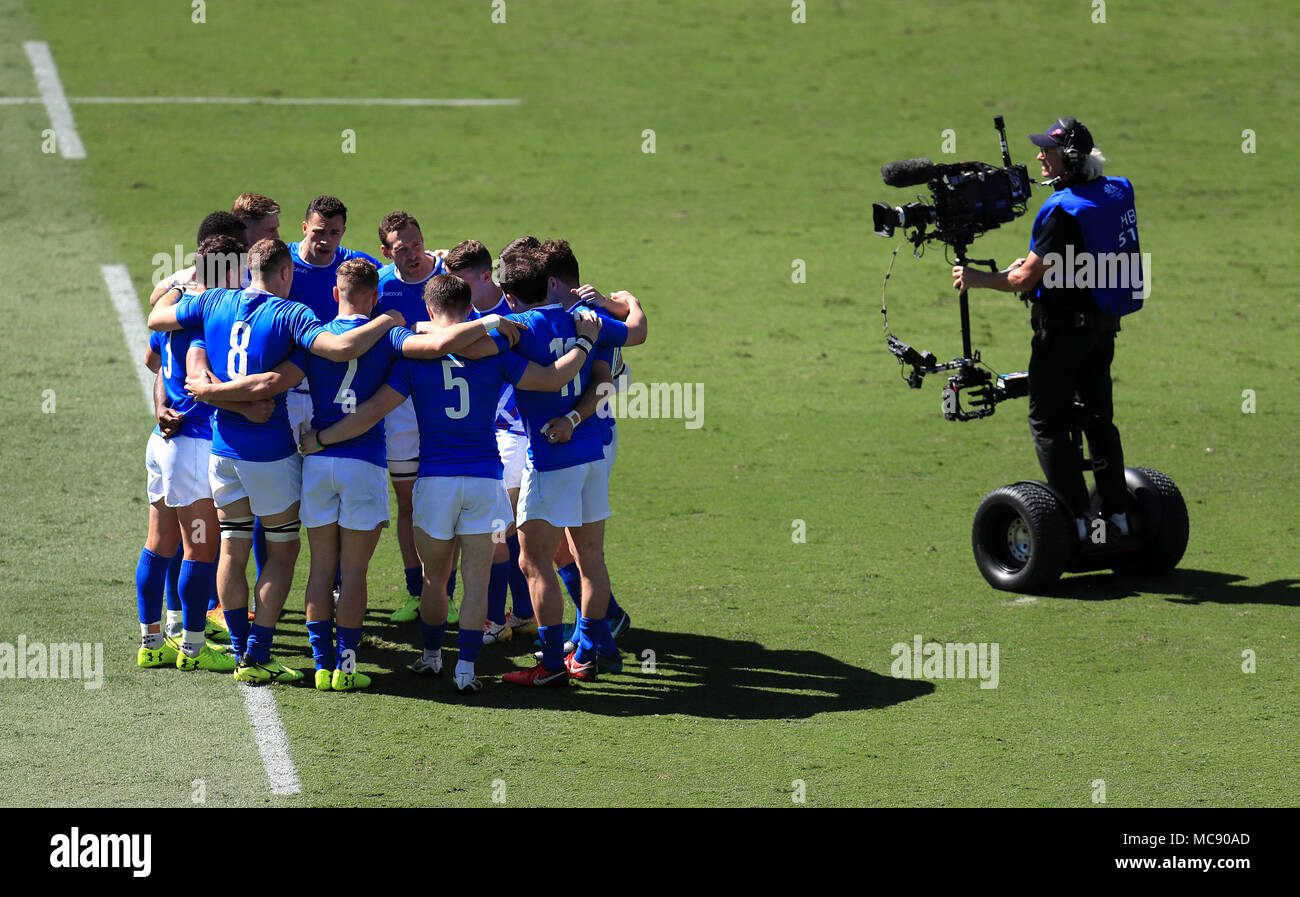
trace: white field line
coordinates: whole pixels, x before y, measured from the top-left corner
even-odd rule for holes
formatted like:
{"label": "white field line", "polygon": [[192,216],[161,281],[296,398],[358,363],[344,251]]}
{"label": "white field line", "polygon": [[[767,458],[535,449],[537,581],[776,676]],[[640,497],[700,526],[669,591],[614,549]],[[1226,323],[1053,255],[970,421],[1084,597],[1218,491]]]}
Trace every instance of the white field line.
{"label": "white field line", "polygon": [[[290,756],[286,734],[279,716],[273,694],[265,687],[240,687],[252,726],[254,736],[273,795],[295,794],[301,792],[301,784]],[[150,416],[154,413],[153,398],[154,375],[141,363],[148,338],[148,332],[135,289],[126,265],[101,265],[101,272],[121,324],[128,350],[128,357],[137,372]]]}
{"label": "white field line", "polygon": [[76,128],[48,43],[41,41],[26,41],[23,46],[32,67],[40,97],[38,101],[45,105],[61,155],[68,159],[86,159],[86,152]]}
{"label": "white field line", "polygon": [[[63,97],[60,88],[59,96],[65,107],[69,104],[112,105],[196,104],[209,105],[358,106],[373,106],[426,107],[439,106],[462,107],[511,106],[523,104],[519,98],[296,98],[274,97],[204,97],[200,96],[156,97]],[[22,105],[46,103],[43,97],[0,97],[0,105]]]}

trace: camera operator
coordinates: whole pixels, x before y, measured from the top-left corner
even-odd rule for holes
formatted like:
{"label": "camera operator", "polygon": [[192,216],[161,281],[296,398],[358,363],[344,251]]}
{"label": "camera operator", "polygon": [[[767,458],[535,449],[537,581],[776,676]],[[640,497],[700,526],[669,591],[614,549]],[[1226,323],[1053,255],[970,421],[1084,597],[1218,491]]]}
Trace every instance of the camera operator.
{"label": "camera operator", "polygon": [[1042,174],[1055,189],[1035,219],[1029,255],[996,274],[961,266],[952,268],[954,288],[982,288],[1031,293],[1033,335],[1029,368],[1029,421],[1041,467],[1049,484],[1068,501],[1076,518],[1081,541],[1088,537],[1088,498],[1079,459],[1069,439],[1075,394],[1086,407],[1085,429],[1103,516],[1122,535],[1128,535],[1127,500],[1121,439],[1112,421],[1112,384],[1110,370],[1120,315],[1142,304],[1131,291],[1121,292],[1116,284],[1076,285],[1072,271],[1050,271],[1053,264],[1122,250],[1139,259],[1132,187],[1125,178],[1102,178],[1103,156],[1096,150],[1089,130],[1071,116],[1058,119],[1045,133],[1028,137],[1039,149]]}

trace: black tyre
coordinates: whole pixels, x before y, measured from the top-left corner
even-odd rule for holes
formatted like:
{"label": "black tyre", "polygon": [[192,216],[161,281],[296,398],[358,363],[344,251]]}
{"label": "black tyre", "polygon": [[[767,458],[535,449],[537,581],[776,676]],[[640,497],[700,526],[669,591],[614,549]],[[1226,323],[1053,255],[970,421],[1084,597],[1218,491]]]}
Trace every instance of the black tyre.
{"label": "black tyre", "polygon": [[975,515],[972,530],[972,542],[975,559],[981,573],[993,588],[1017,592],[1030,592],[1044,589],[1057,581],[1072,555],[1078,539],[1073,522],[1055,495],[1039,482],[1023,481],[994,490],[981,503]]}
{"label": "black tyre", "polygon": [[1157,469],[1141,467],[1125,469],[1126,485],[1136,519],[1136,535],[1142,540],[1142,550],[1114,567],[1117,571],[1145,575],[1163,574],[1175,568],[1183,556],[1189,537],[1189,518],[1184,500],[1172,479]]}

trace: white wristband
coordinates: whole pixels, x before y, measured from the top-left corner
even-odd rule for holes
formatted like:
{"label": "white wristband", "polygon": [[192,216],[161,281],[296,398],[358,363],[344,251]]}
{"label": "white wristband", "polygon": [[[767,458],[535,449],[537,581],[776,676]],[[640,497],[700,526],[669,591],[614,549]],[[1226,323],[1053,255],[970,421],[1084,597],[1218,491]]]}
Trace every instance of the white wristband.
{"label": "white wristband", "polygon": [[502,319],[499,314],[492,314],[479,319],[484,327],[486,333],[498,328]]}
{"label": "white wristband", "polygon": [[581,422],[583,418],[579,412],[575,409],[573,409],[564,416],[572,423],[572,425],[576,428]]}

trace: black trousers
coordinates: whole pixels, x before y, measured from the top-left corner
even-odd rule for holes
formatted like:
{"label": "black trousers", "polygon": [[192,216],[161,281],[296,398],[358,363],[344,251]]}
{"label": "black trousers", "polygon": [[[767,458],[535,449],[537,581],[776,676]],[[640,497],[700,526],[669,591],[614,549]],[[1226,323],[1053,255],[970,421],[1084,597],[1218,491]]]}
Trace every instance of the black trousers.
{"label": "black trousers", "polygon": [[1084,403],[1086,410],[1084,429],[1094,467],[1094,475],[1104,515],[1121,512],[1127,507],[1122,444],[1113,421],[1112,386],[1110,368],[1114,353],[1115,329],[1090,318],[1084,326],[1074,326],[1075,321],[1036,320],[1029,370],[1029,422],[1039,461],[1048,483],[1064,496],[1078,517],[1088,510],[1087,490],[1077,453],[1069,441],[1075,397]]}

